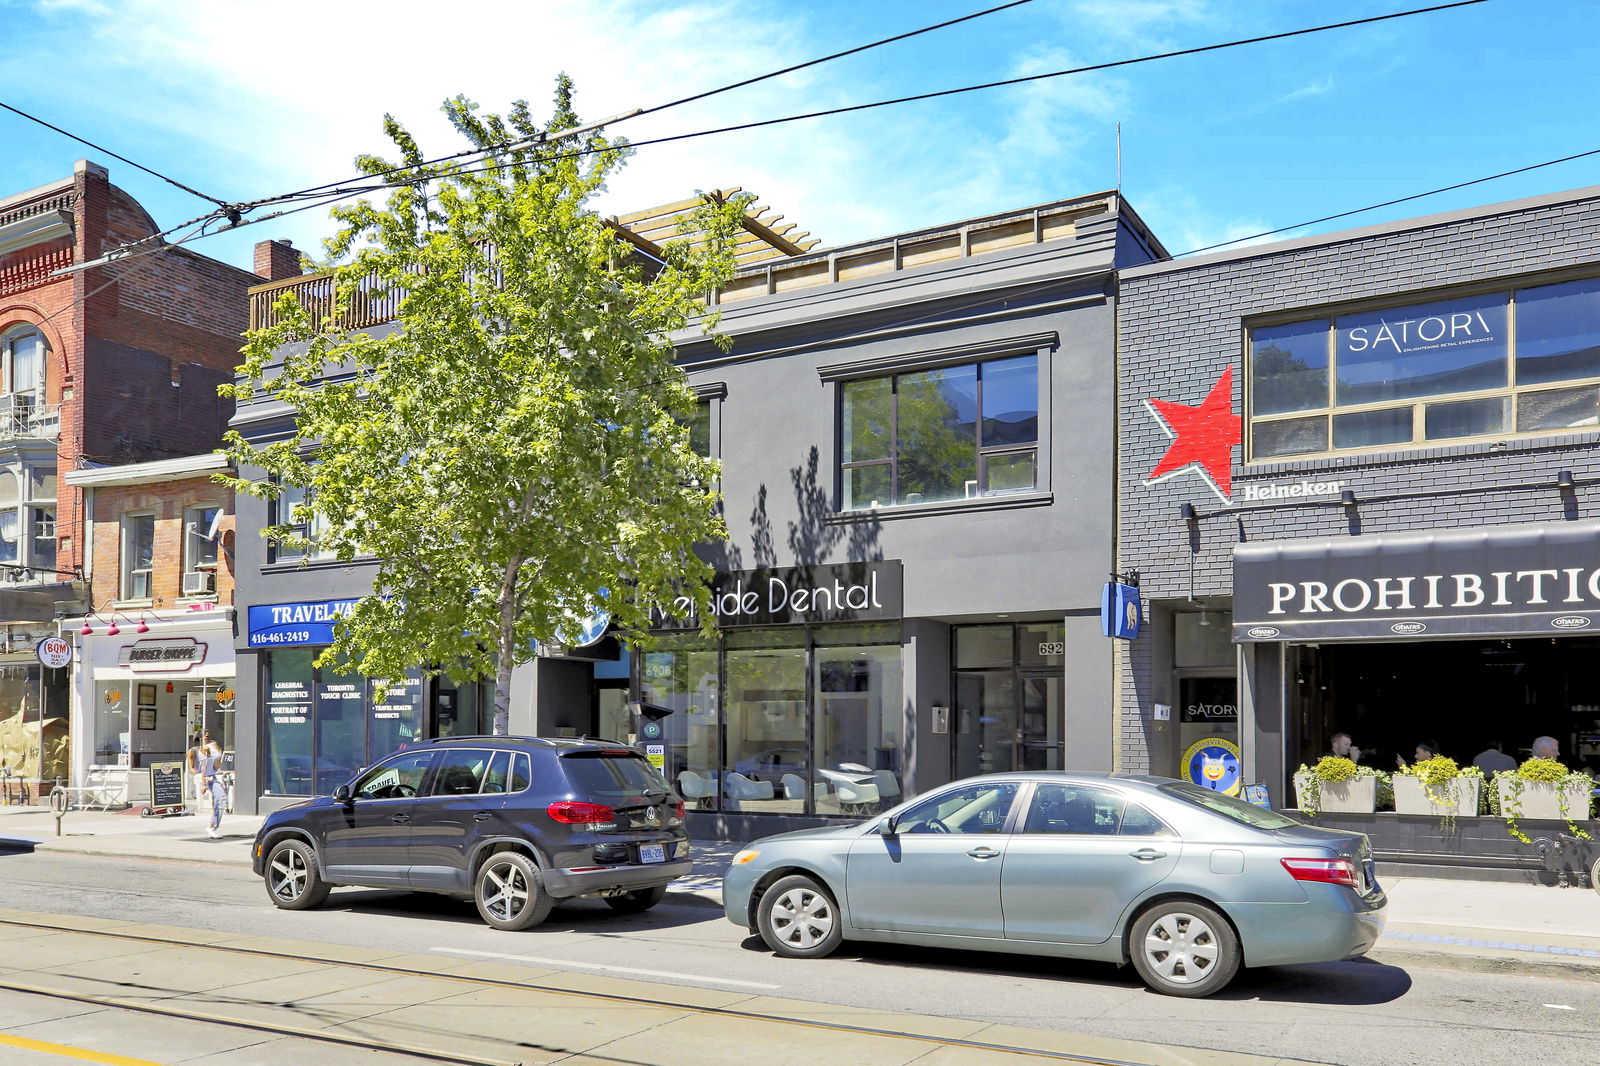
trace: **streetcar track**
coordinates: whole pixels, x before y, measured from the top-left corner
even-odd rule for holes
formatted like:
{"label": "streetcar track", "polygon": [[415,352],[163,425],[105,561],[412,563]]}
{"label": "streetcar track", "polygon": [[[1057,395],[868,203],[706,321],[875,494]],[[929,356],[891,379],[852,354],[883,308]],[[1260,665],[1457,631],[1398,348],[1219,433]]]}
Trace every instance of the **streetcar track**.
{"label": "streetcar track", "polygon": [[[613,992],[578,990],[558,985],[471,976],[372,962],[360,962],[264,949],[202,943],[149,935],[0,918],[0,926],[135,942],[163,947],[175,947],[291,962],[308,962],[397,977],[423,978],[478,987],[519,990],[616,1005],[669,1010],[722,1019],[772,1023],[797,1028],[894,1039],[936,1047],[947,1046],[1001,1054],[1022,1055],[1092,1066],[1149,1066],[1143,1062],[1086,1055],[952,1036],[946,1037],[844,1022],[832,1022],[728,1007],[697,1005]],[[369,1039],[341,1037],[323,1030],[309,1031],[269,1023],[236,1021],[205,1014],[88,995],[21,986],[0,978],[0,989],[110,1008],[131,1010],[269,1033],[387,1051],[470,1066],[481,1066],[498,1061],[376,1043]]]}

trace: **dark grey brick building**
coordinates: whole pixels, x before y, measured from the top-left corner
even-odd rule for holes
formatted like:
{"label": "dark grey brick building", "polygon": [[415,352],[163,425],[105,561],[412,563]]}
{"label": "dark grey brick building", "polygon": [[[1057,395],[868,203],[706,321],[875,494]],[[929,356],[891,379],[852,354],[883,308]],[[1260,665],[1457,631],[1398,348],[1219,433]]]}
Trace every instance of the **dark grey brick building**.
{"label": "dark grey brick building", "polygon": [[1241,746],[1243,780],[1267,783],[1275,805],[1293,804],[1288,781],[1296,765],[1326,753],[1331,731],[1349,731],[1369,763],[1387,771],[1426,739],[1466,764],[1494,738],[1515,756],[1541,733],[1557,737],[1569,765],[1600,762],[1600,523],[1600,189],[1591,188],[1121,271],[1119,303],[1119,566],[1140,571],[1149,624],[1143,637],[1119,646],[1120,732],[1116,762],[1124,770],[1180,775],[1195,744],[1213,737]]}

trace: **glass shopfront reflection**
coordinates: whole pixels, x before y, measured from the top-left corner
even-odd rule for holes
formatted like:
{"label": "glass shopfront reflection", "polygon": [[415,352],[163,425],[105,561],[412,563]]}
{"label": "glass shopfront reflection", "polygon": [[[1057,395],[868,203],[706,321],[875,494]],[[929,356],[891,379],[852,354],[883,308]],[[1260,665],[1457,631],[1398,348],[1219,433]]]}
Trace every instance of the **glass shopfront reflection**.
{"label": "glass shopfront reflection", "polygon": [[735,631],[712,643],[695,636],[666,637],[654,650],[639,656],[642,699],[676,711],[662,720],[668,774],[692,807],[708,810],[797,814],[857,814],[897,801],[901,793],[900,747],[905,719],[898,624],[778,628]]}
{"label": "glass shopfront reflection", "polygon": [[954,629],[954,777],[1019,770],[1058,769],[1063,767],[1064,675],[1064,624],[1050,622],[965,626]]}

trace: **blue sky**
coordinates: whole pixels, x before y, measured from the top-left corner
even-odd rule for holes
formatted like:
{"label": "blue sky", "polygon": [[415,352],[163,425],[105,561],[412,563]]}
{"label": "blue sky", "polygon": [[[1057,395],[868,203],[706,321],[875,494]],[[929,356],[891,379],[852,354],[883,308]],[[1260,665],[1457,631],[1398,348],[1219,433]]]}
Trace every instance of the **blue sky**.
{"label": "blue sky", "polygon": [[[1174,253],[1599,147],[1600,7],[1591,0],[1494,0],[1475,6],[1086,75],[641,149],[599,206],[617,212],[679,199],[699,189],[740,185],[831,246],[1109,189],[1117,184],[1116,124],[1122,123],[1122,191]],[[0,74],[0,99],[218,198],[240,201],[348,177],[357,152],[385,153],[380,116],[391,110],[437,155],[461,146],[437,112],[440,100],[460,92],[496,111],[523,97],[541,114],[558,69],[574,75],[586,119],[659,103],[996,4],[1001,0],[744,0],[662,3],[627,0],[419,3],[402,0],[0,0],[0,22],[10,59]],[[618,126],[634,140],[1233,40],[1426,5],[1370,0],[1036,0],[1021,7]],[[202,213],[207,204],[131,167],[7,112],[0,112],[0,197],[67,176],[75,158],[96,159],[166,227]],[[1298,231],[1320,232],[1600,183],[1600,155]],[[316,253],[331,224],[319,209],[198,241],[193,249],[245,267],[256,240],[286,237]]]}

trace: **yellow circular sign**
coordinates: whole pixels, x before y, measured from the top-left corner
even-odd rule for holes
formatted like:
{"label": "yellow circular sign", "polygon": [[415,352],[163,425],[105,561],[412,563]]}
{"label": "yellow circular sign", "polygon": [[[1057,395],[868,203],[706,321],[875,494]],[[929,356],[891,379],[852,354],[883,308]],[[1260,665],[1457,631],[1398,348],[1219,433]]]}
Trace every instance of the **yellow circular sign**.
{"label": "yellow circular sign", "polygon": [[1238,746],[1226,738],[1206,738],[1191,745],[1183,755],[1180,765],[1183,778],[1200,787],[1237,796],[1242,786],[1242,760]]}

